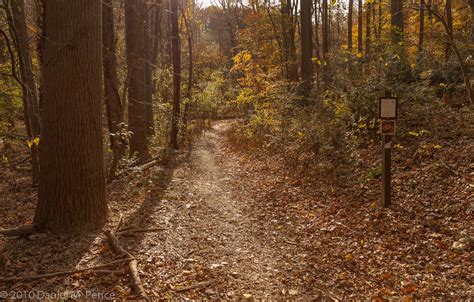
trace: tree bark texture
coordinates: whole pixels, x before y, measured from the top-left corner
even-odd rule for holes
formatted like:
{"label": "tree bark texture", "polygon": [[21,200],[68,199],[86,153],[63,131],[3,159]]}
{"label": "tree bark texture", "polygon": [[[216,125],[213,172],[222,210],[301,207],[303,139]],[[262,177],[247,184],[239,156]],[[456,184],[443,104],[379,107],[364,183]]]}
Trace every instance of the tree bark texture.
{"label": "tree bark texture", "polygon": [[58,233],[78,231],[102,224],[106,220],[107,207],[105,197],[105,183],[103,165],[102,116],[103,87],[102,78],[102,48],[101,1],[97,0],[72,1],[68,0],[44,0],[43,59],[43,75],[42,132],[40,148],[41,179],[39,189],[39,198],[34,221],[35,225]]}

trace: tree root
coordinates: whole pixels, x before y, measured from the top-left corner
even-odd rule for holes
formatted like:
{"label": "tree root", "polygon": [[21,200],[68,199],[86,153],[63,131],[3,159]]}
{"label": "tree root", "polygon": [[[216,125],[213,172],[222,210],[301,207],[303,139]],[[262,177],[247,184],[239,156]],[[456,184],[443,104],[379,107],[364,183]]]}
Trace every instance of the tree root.
{"label": "tree root", "polygon": [[37,230],[35,226],[36,225],[26,225],[21,227],[8,229],[0,230],[0,235],[7,237],[16,237],[14,236],[24,237],[32,234],[36,232]]}
{"label": "tree root", "polygon": [[135,259],[133,258],[124,258],[126,259],[122,259],[114,261],[104,264],[91,267],[73,270],[57,272],[33,276],[18,277],[4,278],[0,278],[0,282],[6,283],[11,282],[15,282],[40,279],[53,277],[73,274],[88,271],[90,271],[95,272],[93,271],[99,272],[99,270],[98,269],[110,266],[115,264],[125,262],[132,261]]}

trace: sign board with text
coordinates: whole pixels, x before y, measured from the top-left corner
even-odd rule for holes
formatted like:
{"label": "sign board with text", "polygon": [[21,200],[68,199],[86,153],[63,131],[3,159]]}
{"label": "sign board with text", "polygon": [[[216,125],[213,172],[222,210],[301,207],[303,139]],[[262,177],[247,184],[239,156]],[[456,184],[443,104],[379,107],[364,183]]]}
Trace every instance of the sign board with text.
{"label": "sign board with text", "polygon": [[392,120],[397,119],[398,115],[398,99],[394,97],[383,97],[379,99],[379,118],[382,120]]}

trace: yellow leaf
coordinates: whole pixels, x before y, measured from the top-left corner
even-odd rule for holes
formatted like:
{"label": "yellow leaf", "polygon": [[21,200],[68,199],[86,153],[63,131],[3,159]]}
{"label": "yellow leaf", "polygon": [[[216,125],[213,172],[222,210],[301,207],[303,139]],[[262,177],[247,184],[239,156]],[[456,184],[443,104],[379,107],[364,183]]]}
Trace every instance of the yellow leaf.
{"label": "yellow leaf", "polygon": [[372,209],[376,209],[377,207],[377,202],[375,201],[371,203],[371,207]]}
{"label": "yellow leaf", "polygon": [[345,255],[344,258],[346,261],[350,261],[353,260],[353,255],[349,253],[350,254]]}
{"label": "yellow leaf", "polygon": [[400,149],[406,149],[400,144],[395,144],[394,147]]}
{"label": "yellow leaf", "polygon": [[35,145],[39,145],[40,141],[40,138],[38,137],[34,139],[33,142]]}
{"label": "yellow leaf", "polygon": [[361,53],[357,53],[357,55],[355,55],[359,58],[362,58],[363,56],[363,54]]}

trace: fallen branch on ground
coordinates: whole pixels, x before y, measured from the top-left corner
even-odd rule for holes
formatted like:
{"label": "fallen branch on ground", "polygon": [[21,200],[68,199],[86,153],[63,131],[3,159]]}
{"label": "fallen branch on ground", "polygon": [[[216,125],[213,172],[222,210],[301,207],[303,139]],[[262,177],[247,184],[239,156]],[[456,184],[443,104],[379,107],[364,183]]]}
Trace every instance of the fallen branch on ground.
{"label": "fallen branch on ground", "polygon": [[174,291],[178,292],[189,291],[187,290],[197,289],[201,289],[209,286],[217,282],[217,279],[212,279],[207,281],[196,283],[197,284],[181,287],[174,289]]}
{"label": "fallen branch on ground", "polygon": [[32,234],[36,232],[36,228],[35,225],[26,225],[21,227],[8,229],[0,230],[0,235],[2,235],[6,237],[25,236],[31,235]]}
{"label": "fallen branch on ground", "polygon": [[59,276],[68,275],[82,272],[91,270],[91,271],[110,266],[119,263],[131,261],[135,258],[124,258],[126,259],[122,259],[114,261],[104,264],[91,267],[72,270],[66,271],[56,272],[45,274],[38,275],[34,276],[16,277],[6,278],[0,278],[0,282],[4,282],[5,283],[10,282],[14,282],[30,280],[40,279]]}
{"label": "fallen branch on ground", "polygon": [[119,230],[122,224],[123,218],[123,214],[120,214],[120,217],[117,225],[115,229],[114,233],[118,233]]}
{"label": "fallen branch on ground", "polygon": [[440,158],[438,158],[439,162],[448,170],[454,175],[460,178],[461,178],[470,184],[472,183],[467,179],[467,178],[452,167]]}
{"label": "fallen branch on ground", "polygon": [[[141,281],[137,266],[138,263],[136,259],[132,259],[129,263],[129,269],[131,286],[133,291],[138,297],[143,298],[147,298],[147,296]],[[117,238],[111,231],[106,231],[106,235],[115,253],[122,256],[129,258],[134,258],[131,254],[122,247],[121,247]]]}

